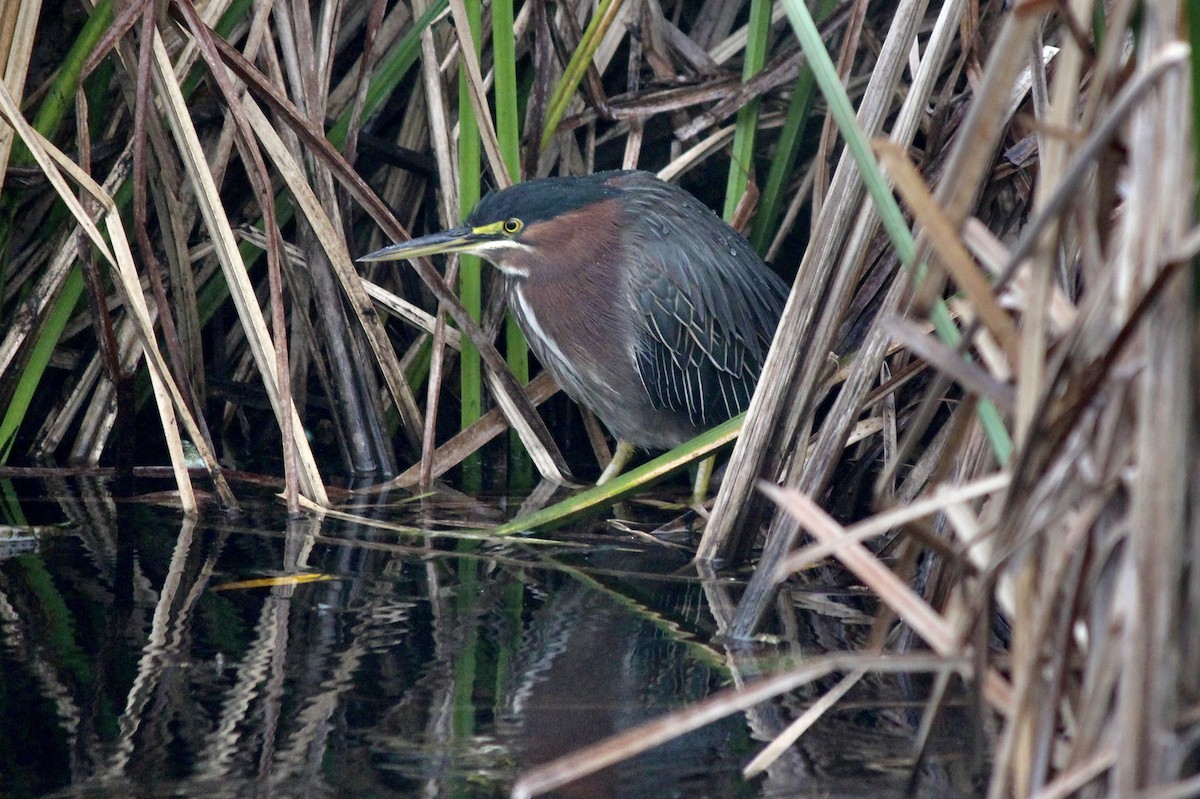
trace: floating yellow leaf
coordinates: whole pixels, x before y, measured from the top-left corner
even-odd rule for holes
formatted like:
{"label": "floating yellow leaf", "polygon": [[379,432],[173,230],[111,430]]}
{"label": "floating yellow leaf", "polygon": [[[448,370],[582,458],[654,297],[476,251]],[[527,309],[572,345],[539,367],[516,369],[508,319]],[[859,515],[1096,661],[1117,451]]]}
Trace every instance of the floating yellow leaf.
{"label": "floating yellow leaf", "polygon": [[315,573],[305,573],[307,574],[286,575],[225,583],[215,586],[211,590],[217,591],[247,589],[301,584],[339,579],[334,575]]}

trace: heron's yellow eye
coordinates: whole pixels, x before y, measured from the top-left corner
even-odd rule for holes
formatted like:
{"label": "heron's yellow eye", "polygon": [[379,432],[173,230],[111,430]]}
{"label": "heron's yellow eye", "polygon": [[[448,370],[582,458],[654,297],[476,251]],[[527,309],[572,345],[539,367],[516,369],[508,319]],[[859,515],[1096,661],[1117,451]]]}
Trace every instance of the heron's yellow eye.
{"label": "heron's yellow eye", "polygon": [[523,223],[520,219],[514,218],[510,218],[504,222],[502,227],[504,232],[511,235],[520,231],[523,227]]}

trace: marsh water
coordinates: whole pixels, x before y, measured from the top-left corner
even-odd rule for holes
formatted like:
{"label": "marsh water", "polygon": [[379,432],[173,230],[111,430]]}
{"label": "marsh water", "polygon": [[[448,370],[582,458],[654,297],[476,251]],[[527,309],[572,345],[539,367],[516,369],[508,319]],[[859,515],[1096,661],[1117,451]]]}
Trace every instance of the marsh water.
{"label": "marsh water", "polygon": [[[870,628],[874,608],[854,587],[793,590],[783,595],[771,643],[726,648],[715,636],[719,616],[738,595],[738,574],[702,581],[688,560],[697,532],[686,514],[641,522],[637,504],[624,510],[634,520],[499,540],[469,533],[518,513],[520,500],[483,500],[446,493],[415,500],[384,495],[343,499],[344,514],[288,518],[268,488],[235,515],[212,508],[192,522],[171,506],[167,483],[140,482],[130,496],[117,498],[104,478],[0,478],[0,796],[357,797],[506,797],[519,773],[567,752],[807,657],[860,641]],[[832,685],[829,681],[737,714],[553,792],[565,797],[903,796],[913,775],[912,748],[927,688],[909,678],[866,679],[763,774],[747,781],[740,774],[747,761]],[[912,783],[917,796],[969,796],[978,764],[951,711]]]}

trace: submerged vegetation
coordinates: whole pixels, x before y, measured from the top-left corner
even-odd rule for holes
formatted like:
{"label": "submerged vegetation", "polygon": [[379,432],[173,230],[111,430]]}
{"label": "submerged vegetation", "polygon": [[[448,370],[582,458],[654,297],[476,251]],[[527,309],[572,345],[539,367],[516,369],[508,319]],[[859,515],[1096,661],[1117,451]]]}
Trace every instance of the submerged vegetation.
{"label": "submerged vegetation", "polygon": [[[875,671],[934,674],[912,766],[961,685],[991,746],[988,796],[1186,796],[1200,793],[1200,568],[1197,374],[1194,81],[1187,8],[1174,2],[814,2],[421,0],[338,4],[106,0],[59,9],[36,2],[4,3],[0,17],[0,461],[131,469],[169,461],[185,514],[196,514],[207,488],[221,505],[237,507],[230,471],[278,473],[290,512],[335,513],[335,485],[425,489],[452,468],[460,490],[527,490],[536,476],[558,483],[609,458],[603,434],[560,402],[539,414],[556,389],[530,362],[519,329],[506,319],[494,274],[473,260],[361,268],[352,259],[403,237],[457,224],[486,190],[539,176],[640,167],[682,184],[725,215],[794,288],[748,415],[574,502],[601,507],[738,439],[696,552],[702,577],[748,561],[755,568],[741,595],[708,597],[723,640],[748,641],[771,629],[780,586],[854,580],[880,599],[867,644],[743,686],[522,777],[513,793],[529,795],[829,674],[844,676],[748,768],[760,772],[856,682]],[[588,440],[595,457],[559,450],[568,436]],[[537,521],[556,522],[575,507],[553,506]],[[529,529],[520,519],[497,533]]]}

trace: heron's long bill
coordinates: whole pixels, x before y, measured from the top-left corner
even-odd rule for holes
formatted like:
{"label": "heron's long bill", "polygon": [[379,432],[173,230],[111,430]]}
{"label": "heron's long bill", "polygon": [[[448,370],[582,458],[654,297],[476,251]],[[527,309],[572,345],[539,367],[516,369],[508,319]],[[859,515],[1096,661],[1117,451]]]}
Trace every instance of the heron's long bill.
{"label": "heron's long bill", "polygon": [[358,262],[372,262],[400,260],[442,254],[466,252],[484,242],[495,239],[494,235],[484,234],[468,225],[455,228],[409,240],[383,248],[358,258]]}

